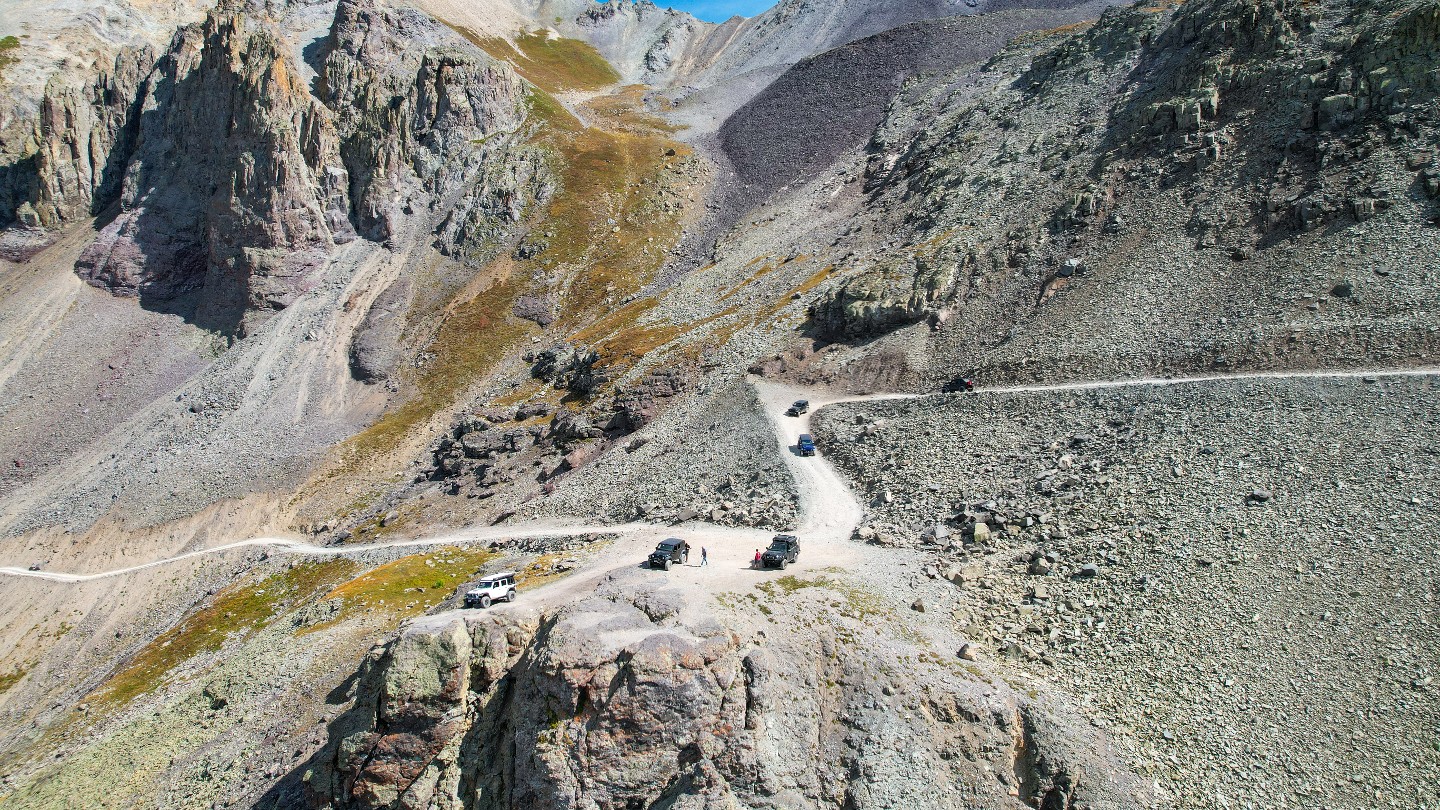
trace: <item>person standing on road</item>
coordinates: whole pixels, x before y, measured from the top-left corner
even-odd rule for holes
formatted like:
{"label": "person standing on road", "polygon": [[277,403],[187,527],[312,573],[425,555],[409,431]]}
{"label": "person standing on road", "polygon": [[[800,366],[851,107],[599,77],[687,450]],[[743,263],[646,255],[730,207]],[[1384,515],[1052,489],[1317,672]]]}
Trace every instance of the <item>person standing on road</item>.
{"label": "person standing on road", "polygon": [[706,547],[701,547],[701,560],[700,567],[706,567],[708,564],[708,551]]}
{"label": "person standing on road", "polygon": [[762,555],[760,550],[756,549],[754,557],[752,563],[752,567],[759,568],[761,564],[762,560]]}

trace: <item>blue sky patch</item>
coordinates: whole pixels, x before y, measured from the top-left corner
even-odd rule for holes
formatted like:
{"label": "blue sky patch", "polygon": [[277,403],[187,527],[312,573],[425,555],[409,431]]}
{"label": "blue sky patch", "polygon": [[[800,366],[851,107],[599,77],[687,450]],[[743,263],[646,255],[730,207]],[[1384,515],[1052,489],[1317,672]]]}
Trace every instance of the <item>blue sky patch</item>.
{"label": "blue sky patch", "polygon": [[722,22],[734,15],[750,17],[766,10],[774,5],[774,0],[656,0],[657,4],[687,11],[701,19],[713,22]]}

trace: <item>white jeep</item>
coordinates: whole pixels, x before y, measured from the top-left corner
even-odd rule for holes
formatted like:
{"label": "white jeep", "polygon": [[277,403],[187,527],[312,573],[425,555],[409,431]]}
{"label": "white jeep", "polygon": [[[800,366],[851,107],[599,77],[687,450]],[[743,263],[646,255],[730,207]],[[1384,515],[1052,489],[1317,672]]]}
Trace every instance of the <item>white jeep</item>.
{"label": "white jeep", "polygon": [[480,580],[475,588],[466,593],[464,601],[465,608],[488,608],[492,602],[500,601],[513,602],[517,595],[518,591],[515,585],[516,572],[505,572],[487,576]]}

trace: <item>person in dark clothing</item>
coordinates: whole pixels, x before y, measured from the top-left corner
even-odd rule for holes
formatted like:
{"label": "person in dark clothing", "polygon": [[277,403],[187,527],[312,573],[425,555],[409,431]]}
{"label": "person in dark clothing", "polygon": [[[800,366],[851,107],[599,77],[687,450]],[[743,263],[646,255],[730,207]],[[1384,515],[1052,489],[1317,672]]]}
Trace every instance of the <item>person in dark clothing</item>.
{"label": "person in dark clothing", "polygon": [[706,547],[701,547],[701,558],[700,567],[706,567],[708,564],[708,551]]}

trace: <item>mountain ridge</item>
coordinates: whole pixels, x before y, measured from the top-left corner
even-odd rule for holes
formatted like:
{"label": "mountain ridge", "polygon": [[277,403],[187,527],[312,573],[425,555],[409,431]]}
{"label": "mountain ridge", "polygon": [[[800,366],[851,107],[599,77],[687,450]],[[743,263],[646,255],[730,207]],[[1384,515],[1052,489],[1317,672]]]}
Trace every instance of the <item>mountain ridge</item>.
{"label": "mountain ridge", "polygon": [[[0,121],[0,529],[0,669],[0,803],[21,808],[90,805],[445,808],[543,802],[568,807],[918,807],[1403,806],[1440,778],[1440,762],[1376,723],[1422,735],[1434,710],[1433,489],[1425,440],[1440,315],[1430,260],[1440,242],[1439,6],[1432,0],[963,3],[787,0],[763,14],[714,26],[641,0],[284,0],[42,7],[0,0],[0,36],[25,24],[0,73],[14,93]],[[484,574],[518,577],[520,602],[462,613],[463,594]],[[804,556],[782,573],[747,567],[775,532],[799,535]],[[675,536],[708,555],[663,571],[635,570],[653,543]],[[817,438],[818,457],[794,449],[801,432]]]}

